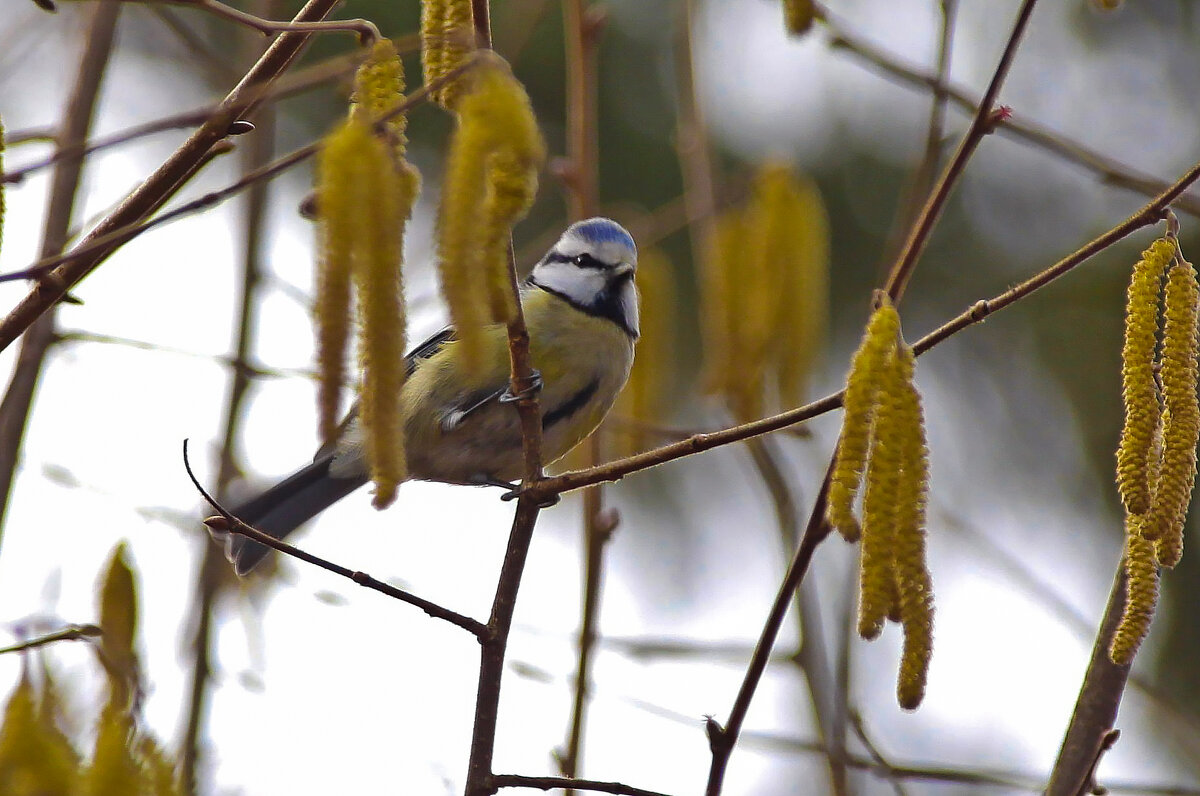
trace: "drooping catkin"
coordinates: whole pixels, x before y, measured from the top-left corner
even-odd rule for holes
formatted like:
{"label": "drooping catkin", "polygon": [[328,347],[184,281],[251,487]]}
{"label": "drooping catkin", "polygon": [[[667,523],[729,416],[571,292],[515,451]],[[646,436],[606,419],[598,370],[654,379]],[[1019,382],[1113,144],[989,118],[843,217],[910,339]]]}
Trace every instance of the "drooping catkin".
{"label": "drooping catkin", "polygon": [[351,292],[354,251],[364,233],[364,216],[359,205],[362,186],[370,179],[363,154],[372,147],[373,135],[365,121],[351,117],[343,122],[327,136],[317,160],[317,204],[320,209],[319,250],[314,307],[317,355],[319,430],[322,440],[331,439],[339,422],[341,392],[346,381],[346,354],[351,318]]}
{"label": "drooping catkin", "polygon": [[902,388],[896,355],[893,351],[887,358],[877,380],[877,403],[863,501],[863,519],[861,531],[858,631],[861,637],[868,640],[876,638],[881,631],[897,592],[894,564],[897,508],[902,498],[899,492],[902,458],[900,439],[898,399]]}
{"label": "drooping catkin", "polygon": [[1150,510],[1142,534],[1150,541],[1159,541],[1159,564],[1173,568],[1182,554],[1183,531],[1196,473],[1196,447],[1200,437],[1200,408],[1197,404],[1197,313],[1200,296],[1194,269],[1188,262],[1179,261],[1169,270],[1165,292],[1165,317],[1160,370],[1165,408],[1162,435],[1162,459],[1154,487]]}
{"label": "drooping catkin", "polygon": [[345,376],[345,349],[351,321],[351,286],[357,294],[358,348],[362,372],[360,412],[370,473],[376,487],[373,505],[382,509],[394,500],[397,485],[407,477],[399,399],[405,376],[405,319],[401,269],[405,226],[419,192],[419,174],[405,159],[404,115],[396,115],[386,120],[384,137],[376,136],[374,122],[403,98],[404,81],[401,63],[393,45],[385,40],[377,42],[356,74],[352,105],[347,120],[326,138],[319,161],[317,199],[322,257],[317,271],[316,312],[320,382],[320,420],[323,439],[332,436],[339,413],[338,401]]}
{"label": "drooping catkin", "polygon": [[789,164],[770,160],[755,172],[748,201],[743,206],[722,212],[714,221],[702,262],[700,292],[702,301],[705,391],[722,397],[735,418],[745,422],[762,416],[766,407],[797,406],[805,399],[806,381],[823,346],[828,310],[828,221],[816,184],[796,174]]}
{"label": "drooping catkin", "polygon": [[538,173],[546,151],[527,94],[500,57],[493,57],[474,74],[470,86],[458,102],[459,123],[451,142],[443,184],[438,226],[438,258],[443,291],[468,364],[476,367],[482,362],[484,325],[511,320],[515,308],[508,268],[508,240],[512,225],[526,214],[536,192]]}
{"label": "drooping catkin", "polygon": [[815,8],[812,0],[783,0],[785,29],[790,35],[797,36],[801,35],[810,29],[815,16]]}
{"label": "drooping catkin", "polygon": [[808,400],[808,380],[817,365],[825,346],[829,312],[830,235],[828,215],[818,187],[811,179],[796,174],[793,181],[793,210],[789,223],[789,233],[793,241],[789,264],[781,282],[787,308],[780,332],[782,338],[778,369],[780,401],[784,407],[796,407]]}
{"label": "drooping catkin", "polygon": [[363,373],[360,408],[371,478],[375,485],[373,504],[376,509],[384,509],[394,501],[398,485],[407,477],[400,397],[406,374],[405,351],[405,317],[401,266],[402,262],[404,226],[416,197],[416,179],[412,170],[396,171],[388,146],[372,135],[370,181],[365,189],[372,199],[359,210],[367,216],[360,256],[356,260],[354,272],[358,298],[359,328],[359,352]]}
{"label": "drooping catkin", "polygon": [[1122,384],[1125,419],[1117,454],[1117,480],[1119,493],[1127,511],[1133,514],[1142,514],[1150,508],[1149,459],[1154,432],[1160,421],[1160,407],[1154,375],[1154,360],[1156,336],[1158,327],[1158,308],[1163,274],[1175,251],[1175,245],[1170,237],[1154,241],[1135,265],[1128,290],[1124,343],[1122,353]]}
{"label": "drooping catkin", "polygon": [[705,322],[702,326],[704,357],[703,383],[706,394],[732,396],[746,380],[741,358],[737,354],[740,348],[742,327],[739,322],[742,309],[742,286],[739,276],[743,270],[746,229],[743,213],[739,210],[731,210],[720,214],[714,219],[701,263],[700,294]]}
{"label": "drooping catkin", "polygon": [[896,399],[896,415],[893,431],[901,462],[897,505],[895,509],[894,553],[895,581],[899,595],[899,613],[904,632],[904,645],[898,681],[898,702],[906,709],[915,709],[922,701],[932,652],[933,606],[932,581],[926,560],[925,532],[929,468],[923,409],[914,382],[915,359],[911,348],[902,342],[896,355],[900,391]]}
{"label": "drooping catkin", "polygon": [[[405,83],[402,62],[394,45],[389,39],[378,39],[369,55],[357,71],[351,101],[351,113],[365,112],[372,123],[380,118],[404,98]],[[402,161],[405,155],[407,142],[406,133],[406,114],[398,113],[388,117],[385,123],[388,141],[394,148],[396,162]]]}
{"label": "drooping catkin", "polygon": [[1131,531],[1127,534],[1124,562],[1126,577],[1124,610],[1109,650],[1109,658],[1118,665],[1129,665],[1149,631],[1158,598],[1159,574],[1153,543],[1145,539],[1136,526],[1140,524],[1136,519]]}
{"label": "drooping catkin", "polygon": [[[429,85],[459,67],[475,48],[474,20],[471,0],[422,0],[421,31],[423,72],[425,84]],[[432,99],[447,110],[456,110],[458,101],[463,92],[463,78],[461,76],[433,92]]]}
{"label": "drooping catkin", "polygon": [[858,541],[860,529],[853,512],[853,506],[867,458],[881,379],[886,378],[885,369],[889,355],[895,349],[900,327],[899,315],[886,297],[882,297],[868,324],[862,343],[853,357],[843,400],[843,423],[829,489],[827,516],[831,524],[849,541]]}

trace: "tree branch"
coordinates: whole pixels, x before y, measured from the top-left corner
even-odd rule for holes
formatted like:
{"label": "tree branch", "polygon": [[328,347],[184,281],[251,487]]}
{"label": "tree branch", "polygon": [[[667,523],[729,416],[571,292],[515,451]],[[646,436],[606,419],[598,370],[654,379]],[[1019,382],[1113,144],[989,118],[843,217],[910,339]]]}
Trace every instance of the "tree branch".
{"label": "tree branch", "polygon": [[508,774],[510,775],[495,775],[490,779],[494,788],[523,788],[545,790],[560,788],[575,790],[582,790],[626,796],[667,796],[667,794],[633,787],[617,782],[606,782],[568,777],[539,777]]}
{"label": "tree branch", "polygon": [[[151,214],[202,165],[213,146],[226,137],[231,125],[257,105],[271,82],[291,64],[311,35],[306,33],[284,33],[278,37],[265,53],[202,126],[83,239],[81,248],[117,230],[137,223]],[[62,298],[69,289],[102,263],[122,241],[117,240],[90,252],[85,256],[64,262],[39,280],[25,297],[0,323],[0,350],[5,349],[39,317]],[[337,4],[337,0],[310,0],[296,17],[298,23],[322,18]]]}
{"label": "tree branch", "polygon": [[[1166,181],[1145,174],[1029,120],[1004,119],[997,126],[997,132],[1024,141],[1051,153],[1060,158],[1098,175],[1104,183],[1117,186],[1147,196],[1153,196],[1169,187]],[[905,63],[860,37],[849,32],[833,21],[827,11],[822,15],[823,23],[830,34],[832,46],[842,48],[903,83],[943,94],[955,105],[969,113],[977,112],[979,105],[966,90],[939,79],[937,75],[926,72]],[[1182,211],[1200,217],[1200,200],[1192,196],[1181,196],[1175,205]]]}
{"label": "tree branch", "polygon": [[467,631],[480,640],[488,636],[488,630],[482,623],[378,580],[364,572],[352,570],[321,558],[281,541],[245,523],[232,514],[205,490],[195,475],[191,467],[188,454],[188,440],[183,441],[183,459],[185,470],[194,487],[203,498],[219,515],[204,522],[215,533],[234,533],[245,536],[270,548],[351,580],[363,587],[374,590],[419,608],[431,617],[448,622]]}

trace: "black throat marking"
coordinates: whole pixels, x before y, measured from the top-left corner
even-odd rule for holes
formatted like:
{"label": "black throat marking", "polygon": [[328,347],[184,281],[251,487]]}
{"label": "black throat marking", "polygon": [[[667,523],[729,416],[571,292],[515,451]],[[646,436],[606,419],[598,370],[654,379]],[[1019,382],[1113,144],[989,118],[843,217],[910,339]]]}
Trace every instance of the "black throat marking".
{"label": "black throat marking", "polygon": [[574,308],[591,316],[606,319],[614,323],[635,341],[639,336],[638,332],[632,329],[626,316],[621,298],[620,289],[628,279],[633,278],[631,274],[614,281],[610,281],[592,303],[584,303],[577,300],[563,292],[547,286],[539,282],[532,276],[528,279],[528,283],[566,302]]}

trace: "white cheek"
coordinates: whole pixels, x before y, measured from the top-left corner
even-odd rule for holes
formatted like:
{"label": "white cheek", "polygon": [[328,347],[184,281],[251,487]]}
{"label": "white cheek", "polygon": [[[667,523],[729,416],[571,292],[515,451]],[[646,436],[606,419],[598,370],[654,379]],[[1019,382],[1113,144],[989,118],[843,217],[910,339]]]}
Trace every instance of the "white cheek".
{"label": "white cheek", "polygon": [[559,292],[575,301],[584,304],[590,303],[604,287],[604,275],[593,269],[584,269],[569,263],[550,263],[540,267],[537,276],[539,282],[548,288]]}

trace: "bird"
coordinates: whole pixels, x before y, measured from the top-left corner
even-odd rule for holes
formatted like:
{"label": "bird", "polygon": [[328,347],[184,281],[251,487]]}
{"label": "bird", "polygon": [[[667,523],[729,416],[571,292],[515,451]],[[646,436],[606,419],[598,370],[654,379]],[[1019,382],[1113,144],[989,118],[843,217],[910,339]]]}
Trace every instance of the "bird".
{"label": "bird", "polygon": [[[607,414],[628,378],[639,333],[639,300],[636,286],[637,250],[632,234],[612,219],[596,217],[570,224],[519,288],[542,414],[542,454],[546,465],[562,457],[593,432]],[[507,332],[503,324],[485,328],[485,360],[478,368],[468,368],[454,327],[446,327],[416,347],[405,357],[407,376],[399,402],[403,417],[408,478],[473,486],[492,485],[513,488],[523,473],[522,436],[518,413],[510,404]],[[355,406],[309,464],[260,494],[229,509],[230,515],[280,540],[369,481],[364,435]],[[238,575],[247,575],[271,550],[245,536],[230,534],[225,538],[226,554]]]}

